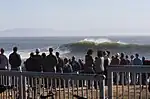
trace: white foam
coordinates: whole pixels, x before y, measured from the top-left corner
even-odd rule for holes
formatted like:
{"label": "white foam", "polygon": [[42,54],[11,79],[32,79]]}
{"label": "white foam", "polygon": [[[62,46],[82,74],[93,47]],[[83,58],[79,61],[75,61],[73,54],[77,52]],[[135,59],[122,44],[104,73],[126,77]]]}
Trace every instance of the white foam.
{"label": "white foam", "polygon": [[127,43],[119,41],[115,42],[107,38],[100,38],[96,39],[92,38],[85,38],[85,39],[78,41],[81,42],[90,42],[99,43],[97,44],[102,43],[116,43],[123,44],[127,44]]}
{"label": "white foam", "polygon": [[[29,58],[31,52],[35,52],[35,49],[29,49],[29,50],[21,50],[17,52],[21,55],[21,59],[26,59]],[[60,53],[60,55],[63,55],[71,52],[68,50],[63,51],[58,48],[54,50],[54,52],[53,53],[55,54],[55,52],[59,52]],[[45,48],[41,48],[41,51],[40,54],[42,54],[42,53],[46,53],[47,56],[50,53],[48,52],[48,47],[45,47]],[[5,53],[6,56],[9,57],[9,55],[11,54],[11,51],[7,51]],[[47,48],[46,50],[45,48]],[[44,49],[44,50],[43,50]],[[43,50],[43,51],[42,50]]]}

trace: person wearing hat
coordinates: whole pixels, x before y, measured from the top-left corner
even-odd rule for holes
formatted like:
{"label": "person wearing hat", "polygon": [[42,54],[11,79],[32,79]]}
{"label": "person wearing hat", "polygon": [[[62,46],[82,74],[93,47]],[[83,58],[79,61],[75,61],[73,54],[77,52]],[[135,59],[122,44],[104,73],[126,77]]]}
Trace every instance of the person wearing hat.
{"label": "person wearing hat", "polygon": [[19,48],[15,47],[13,49],[13,53],[10,54],[9,58],[9,62],[11,66],[11,70],[18,70],[19,66],[21,66],[21,61],[22,63],[20,55],[17,53],[18,49]]}

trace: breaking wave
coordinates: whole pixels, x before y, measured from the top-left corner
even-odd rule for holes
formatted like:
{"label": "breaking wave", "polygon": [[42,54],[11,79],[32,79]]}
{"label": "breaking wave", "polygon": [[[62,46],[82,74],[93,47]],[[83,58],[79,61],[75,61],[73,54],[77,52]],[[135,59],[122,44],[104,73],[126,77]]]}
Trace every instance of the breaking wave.
{"label": "breaking wave", "polygon": [[96,51],[97,50],[110,50],[112,52],[129,52],[127,53],[134,52],[150,52],[150,45],[144,45],[134,44],[130,44],[125,42],[117,41],[113,41],[109,39],[105,38],[94,39],[90,38],[85,38],[87,39],[84,39],[74,43],[65,44],[60,47],[60,49],[62,48],[66,48],[70,50],[72,52],[84,52],[88,50],[90,48]]}

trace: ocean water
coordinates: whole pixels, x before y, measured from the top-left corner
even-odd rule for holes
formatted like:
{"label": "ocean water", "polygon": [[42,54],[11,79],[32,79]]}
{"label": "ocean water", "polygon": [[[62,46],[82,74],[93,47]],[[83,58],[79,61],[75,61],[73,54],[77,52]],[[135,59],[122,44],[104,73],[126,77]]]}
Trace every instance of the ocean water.
{"label": "ocean water", "polygon": [[44,52],[48,54],[48,49],[49,47],[53,47],[54,49],[54,53],[57,51],[59,51],[62,57],[68,57],[75,56],[78,58],[83,58],[86,53],[87,49],[92,48],[95,52],[98,50],[107,50],[111,51],[112,55],[118,52],[124,52],[129,55],[137,53],[139,53],[141,57],[144,56],[148,59],[150,58],[150,37],[142,36],[137,36],[133,37],[129,36],[122,36],[124,37],[118,36],[113,36],[107,37],[109,36],[105,36],[101,37],[20,37],[4,38],[0,38],[0,48],[4,48],[5,49],[5,53],[7,56],[12,52],[12,48],[15,46],[17,46],[21,55],[22,59],[25,59],[29,57],[29,53],[32,52],[34,52],[36,48],[39,48],[41,51],[41,53]]}

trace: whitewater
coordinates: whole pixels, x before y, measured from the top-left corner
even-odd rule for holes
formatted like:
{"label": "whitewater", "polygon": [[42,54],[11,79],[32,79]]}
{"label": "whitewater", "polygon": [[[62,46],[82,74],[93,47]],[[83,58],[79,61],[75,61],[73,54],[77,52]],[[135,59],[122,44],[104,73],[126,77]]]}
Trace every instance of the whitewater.
{"label": "whitewater", "polygon": [[30,52],[34,52],[36,48],[39,48],[41,50],[41,54],[42,53],[46,52],[44,53],[48,54],[48,48],[52,47],[53,49],[54,47],[54,54],[56,51],[60,52],[61,56],[64,57],[70,57],[74,55],[79,58],[84,58],[85,53],[86,55],[86,50],[90,48],[92,48],[95,52],[100,49],[103,50],[109,50],[114,54],[118,52],[124,52],[130,55],[133,54],[138,53],[142,55],[140,56],[145,56],[148,58],[150,58],[150,41],[149,37],[123,37],[115,36],[113,37],[39,37],[37,38],[33,37],[29,37],[11,38],[0,38],[0,47],[5,49],[5,53],[7,56],[7,58],[12,51],[12,47],[16,46],[19,48],[19,52],[21,55],[22,59],[25,59],[29,57]]}

